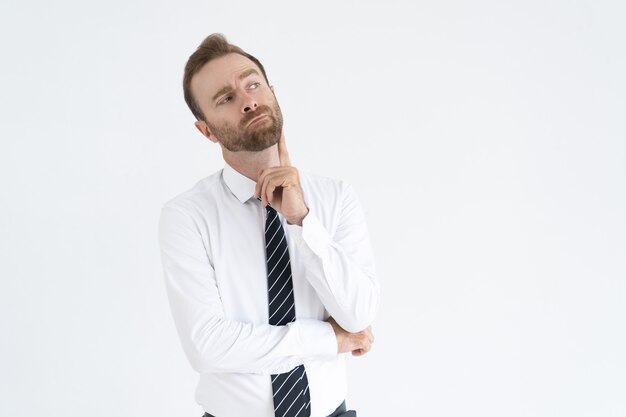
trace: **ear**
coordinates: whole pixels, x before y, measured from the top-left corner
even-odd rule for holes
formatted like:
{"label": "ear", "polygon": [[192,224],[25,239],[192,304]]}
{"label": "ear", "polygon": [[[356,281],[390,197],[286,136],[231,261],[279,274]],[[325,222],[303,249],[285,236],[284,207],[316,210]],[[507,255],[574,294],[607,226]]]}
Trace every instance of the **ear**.
{"label": "ear", "polygon": [[216,136],[212,134],[212,133],[209,129],[207,123],[202,120],[197,120],[194,124],[195,126],[200,132],[204,136],[213,142],[217,144],[218,140]]}

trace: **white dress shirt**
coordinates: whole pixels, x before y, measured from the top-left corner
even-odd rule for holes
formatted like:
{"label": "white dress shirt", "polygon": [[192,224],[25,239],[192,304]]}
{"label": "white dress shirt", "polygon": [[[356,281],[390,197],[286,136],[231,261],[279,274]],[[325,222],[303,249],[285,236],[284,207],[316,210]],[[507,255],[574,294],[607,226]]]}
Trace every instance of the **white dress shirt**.
{"label": "white dress shirt", "polygon": [[185,353],[192,366],[200,375],[195,398],[205,411],[218,417],[274,417],[270,375],[286,372],[301,364],[305,365],[310,389],[312,417],[326,417],[344,400],[346,393],[346,377],[344,355],[337,354],[337,341],[331,325],[323,320],[331,316],[345,329],[351,332],[361,331],[372,322],[379,303],[379,291],[364,214],[351,186],[344,182],[299,172],[306,205],[310,209],[301,226],[289,224],[279,215],[284,228],[290,256],[297,320],[285,326],[268,325],[268,296],[264,230],[266,211],[254,197],[255,183],[226,164],[224,169],[200,181],[191,189],[166,203],[161,212],[159,235],[166,287],[175,324]]}

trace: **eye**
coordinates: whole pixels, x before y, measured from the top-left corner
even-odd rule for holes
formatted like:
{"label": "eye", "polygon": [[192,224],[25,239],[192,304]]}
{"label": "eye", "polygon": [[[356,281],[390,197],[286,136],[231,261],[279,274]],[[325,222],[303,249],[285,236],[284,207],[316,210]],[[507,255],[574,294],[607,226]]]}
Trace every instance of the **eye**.
{"label": "eye", "polygon": [[228,103],[228,102],[232,100],[232,96],[227,96],[225,97],[217,103],[219,104],[219,105]]}
{"label": "eye", "polygon": [[256,82],[252,83],[249,87],[249,89],[253,89],[253,90],[258,88],[259,87],[261,83],[259,82]]}

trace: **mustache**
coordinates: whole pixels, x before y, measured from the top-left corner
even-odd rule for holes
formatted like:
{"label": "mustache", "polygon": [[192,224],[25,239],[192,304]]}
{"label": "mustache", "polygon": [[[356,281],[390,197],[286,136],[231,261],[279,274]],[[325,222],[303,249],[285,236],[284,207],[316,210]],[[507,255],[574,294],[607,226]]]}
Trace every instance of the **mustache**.
{"label": "mustache", "polygon": [[263,114],[267,114],[270,118],[274,119],[273,113],[271,108],[267,105],[259,105],[255,111],[247,114],[240,122],[240,127],[245,128],[251,120]]}

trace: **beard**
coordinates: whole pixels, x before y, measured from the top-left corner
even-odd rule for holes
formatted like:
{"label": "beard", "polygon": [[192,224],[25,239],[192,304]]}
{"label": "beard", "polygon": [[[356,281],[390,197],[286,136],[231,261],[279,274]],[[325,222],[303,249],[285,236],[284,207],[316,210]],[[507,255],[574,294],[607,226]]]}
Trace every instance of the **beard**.
{"label": "beard", "polygon": [[[282,112],[276,100],[272,106],[264,105],[258,106],[256,110],[247,114],[239,123],[237,127],[228,124],[220,125],[216,125],[206,122],[209,128],[227,150],[234,152],[246,151],[257,152],[264,150],[278,143],[282,132],[283,122]],[[247,126],[250,121],[262,114],[267,115],[269,120],[258,122],[251,126]]]}

